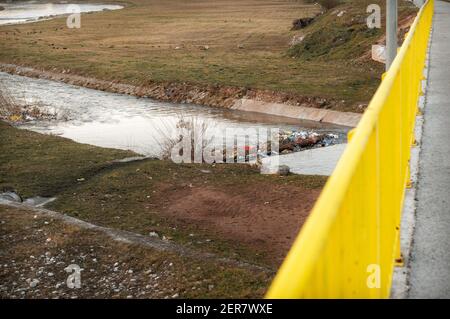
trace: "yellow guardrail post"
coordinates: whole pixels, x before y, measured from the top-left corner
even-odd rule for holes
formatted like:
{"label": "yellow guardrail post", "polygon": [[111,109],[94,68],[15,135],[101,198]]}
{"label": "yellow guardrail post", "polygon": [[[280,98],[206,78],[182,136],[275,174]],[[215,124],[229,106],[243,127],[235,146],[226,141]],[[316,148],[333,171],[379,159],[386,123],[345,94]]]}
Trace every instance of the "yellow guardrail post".
{"label": "yellow guardrail post", "polygon": [[309,217],[280,268],[267,293],[267,298],[389,298],[394,266],[401,264],[400,225],[405,190],[410,179],[409,163],[412,143],[414,139],[414,127],[422,85],[423,74],[434,9],[434,0],[428,0],[421,8],[389,70],[385,75],[356,129],[349,132],[349,142],[346,149],[324,188]]}

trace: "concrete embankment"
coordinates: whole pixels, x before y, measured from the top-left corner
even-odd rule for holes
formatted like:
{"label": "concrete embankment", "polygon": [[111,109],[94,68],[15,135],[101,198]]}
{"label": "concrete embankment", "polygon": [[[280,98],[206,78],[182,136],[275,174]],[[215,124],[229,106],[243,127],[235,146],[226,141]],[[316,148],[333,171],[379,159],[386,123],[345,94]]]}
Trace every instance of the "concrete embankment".
{"label": "concrete embankment", "polygon": [[231,108],[234,109],[244,111],[256,112],[280,116],[295,118],[303,120],[307,120],[353,127],[357,125],[361,117],[361,114],[348,112],[342,112],[331,110],[300,106],[296,106],[279,103],[271,103],[244,98],[237,101]]}
{"label": "concrete embankment", "polygon": [[10,64],[0,64],[0,71],[30,77],[58,81],[66,83],[98,90],[149,98],[177,103],[187,103],[261,113],[287,117],[302,120],[309,120],[346,126],[356,126],[361,115],[356,113],[336,111],[331,109],[341,107],[343,102],[319,97],[308,97],[279,92],[272,92],[263,90],[207,85],[203,86],[184,83],[151,83],[143,85],[135,85],[120,83],[116,81],[107,81],[73,74],[69,71],[55,72]]}

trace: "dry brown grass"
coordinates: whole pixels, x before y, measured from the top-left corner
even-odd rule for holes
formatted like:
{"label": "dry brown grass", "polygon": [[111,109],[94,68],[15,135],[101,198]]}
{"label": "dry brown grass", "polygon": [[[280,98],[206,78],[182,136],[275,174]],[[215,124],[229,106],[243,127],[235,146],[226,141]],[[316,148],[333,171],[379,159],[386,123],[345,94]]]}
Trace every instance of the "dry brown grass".
{"label": "dry brown grass", "polygon": [[0,27],[0,61],[42,67],[47,69],[68,70],[73,73],[134,84],[144,84],[149,81],[164,82],[186,82],[203,85],[213,84],[274,90],[294,93],[309,96],[342,99],[351,104],[367,101],[379,82],[380,70],[370,64],[357,65],[333,60],[307,62],[289,57],[286,52],[292,39],[297,33],[290,30],[294,19],[315,15],[322,9],[318,6],[300,1],[276,0],[131,0],[123,10],[86,14],[82,14],[81,29],[67,29],[64,18],[24,25]]}

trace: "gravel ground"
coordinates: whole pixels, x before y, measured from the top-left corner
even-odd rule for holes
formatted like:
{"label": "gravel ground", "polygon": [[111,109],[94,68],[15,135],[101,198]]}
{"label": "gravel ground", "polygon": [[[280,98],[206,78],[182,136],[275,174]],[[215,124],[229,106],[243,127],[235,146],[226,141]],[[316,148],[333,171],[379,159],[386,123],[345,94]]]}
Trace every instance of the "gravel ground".
{"label": "gravel ground", "polygon": [[[41,215],[36,215],[32,210],[0,206],[0,298],[166,298],[231,297],[261,297],[270,278],[268,273],[231,266],[225,266],[206,261],[200,261],[163,251],[159,251],[133,244],[116,241],[97,231],[82,229],[77,226],[64,223],[60,220]],[[78,282],[73,278],[80,266],[80,288],[74,287]]]}

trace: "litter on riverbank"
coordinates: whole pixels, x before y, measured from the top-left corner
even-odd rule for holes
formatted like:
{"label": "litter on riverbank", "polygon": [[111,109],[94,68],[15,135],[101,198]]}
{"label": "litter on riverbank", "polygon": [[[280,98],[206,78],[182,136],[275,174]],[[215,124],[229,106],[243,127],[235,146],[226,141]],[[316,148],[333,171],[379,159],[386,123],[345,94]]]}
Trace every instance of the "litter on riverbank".
{"label": "litter on riverbank", "polygon": [[280,154],[287,154],[305,149],[317,147],[324,147],[329,146],[335,144],[339,138],[339,135],[330,133],[331,134],[322,134],[312,131],[299,130],[301,131],[284,131],[280,132]]}

